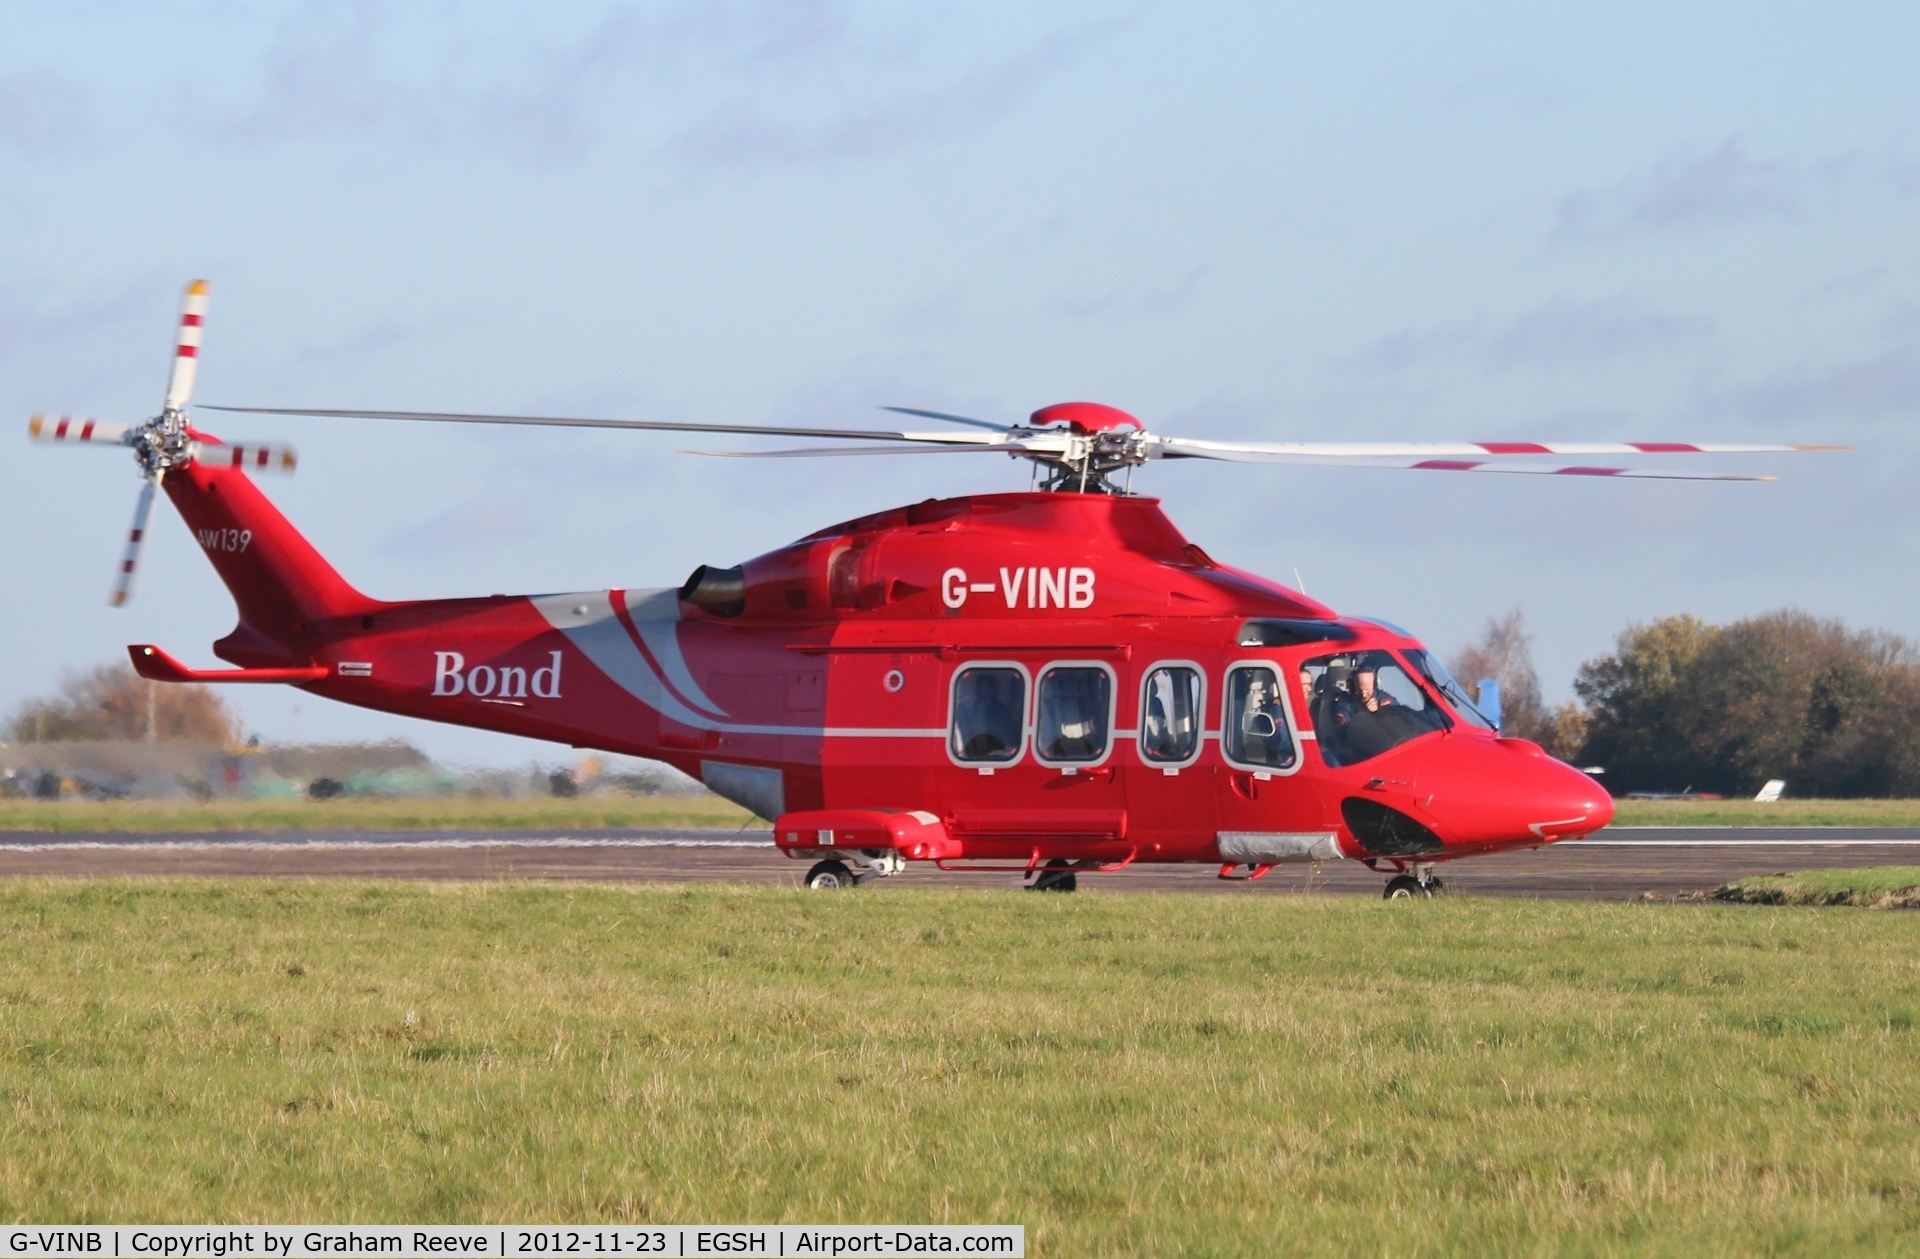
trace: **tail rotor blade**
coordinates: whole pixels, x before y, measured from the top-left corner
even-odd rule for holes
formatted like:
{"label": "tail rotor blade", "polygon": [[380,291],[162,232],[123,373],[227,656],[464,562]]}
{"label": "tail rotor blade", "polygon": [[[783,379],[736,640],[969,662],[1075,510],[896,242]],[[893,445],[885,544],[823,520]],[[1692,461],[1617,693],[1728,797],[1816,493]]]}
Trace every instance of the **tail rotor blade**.
{"label": "tail rotor blade", "polygon": [[29,420],[29,436],[36,441],[122,445],[129,431],[129,425],[63,416],[55,417],[36,412]]}
{"label": "tail rotor blade", "polygon": [[204,280],[196,280],[187,287],[183,296],[181,317],[173,362],[165,399],[165,409],[172,412],[184,409],[191,398],[197,367],[197,358],[202,336],[202,327],[208,301],[208,283]]}
{"label": "tail rotor blade", "polygon": [[297,466],[297,454],[291,445],[284,443],[240,443],[236,444],[196,442],[188,447],[192,458],[203,465],[217,467],[238,467],[253,471],[276,471],[291,474]]}
{"label": "tail rotor blade", "polygon": [[123,607],[131,597],[137,565],[142,552],[156,490],[157,478],[150,477],[144,481],[137,501],[136,508],[126,547],[109,602],[112,607]]}

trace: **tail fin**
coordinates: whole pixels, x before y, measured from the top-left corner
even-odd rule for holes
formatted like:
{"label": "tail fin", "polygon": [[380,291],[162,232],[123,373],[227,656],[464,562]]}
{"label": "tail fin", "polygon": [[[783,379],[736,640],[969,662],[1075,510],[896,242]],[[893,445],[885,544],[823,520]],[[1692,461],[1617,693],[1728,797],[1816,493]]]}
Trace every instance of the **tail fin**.
{"label": "tail fin", "polygon": [[312,647],[338,631],[326,622],[365,615],[383,605],[352,588],[240,469],[208,466],[196,459],[167,471],[162,485],[234,597],[241,623],[234,635],[215,645],[217,654],[236,663],[268,665],[287,659],[309,659]]}

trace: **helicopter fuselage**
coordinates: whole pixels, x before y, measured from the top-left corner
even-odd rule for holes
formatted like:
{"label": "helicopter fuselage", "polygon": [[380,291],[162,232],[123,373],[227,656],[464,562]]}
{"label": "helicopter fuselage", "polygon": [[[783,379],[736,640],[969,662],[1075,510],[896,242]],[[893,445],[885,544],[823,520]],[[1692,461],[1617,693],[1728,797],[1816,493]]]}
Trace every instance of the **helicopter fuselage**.
{"label": "helicopter fuselage", "polygon": [[214,649],[239,672],[195,674],[154,649],[134,648],[135,664],[152,677],[292,681],[315,694],[368,708],[667,762],[776,824],[776,843],[798,856],[858,849],[912,860],[1103,864],[1202,862],[1259,870],[1281,862],[1356,858],[1397,868],[1589,834],[1612,818],[1609,796],[1580,772],[1488,727],[1417,640],[1382,622],[1343,617],[1296,591],[1211,561],[1147,498],[1053,491],[935,500],[836,525],[732,569],[702,568],[682,587],[408,602],[373,601],[347,587],[238,469],[187,463],[163,484],[240,605],[241,625]]}

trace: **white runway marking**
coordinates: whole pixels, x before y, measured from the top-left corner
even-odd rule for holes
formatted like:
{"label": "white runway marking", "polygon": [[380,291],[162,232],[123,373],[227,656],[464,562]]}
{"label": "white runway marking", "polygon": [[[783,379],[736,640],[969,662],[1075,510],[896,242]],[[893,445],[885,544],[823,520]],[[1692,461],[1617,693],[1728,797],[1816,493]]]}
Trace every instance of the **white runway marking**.
{"label": "white runway marking", "polygon": [[250,840],[78,841],[52,841],[44,843],[0,843],[0,852],[41,852],[63,850],[97,850],[156,852],[317,851],[356,850],[392,852],[425,849],[524,848],[695,848],[708,847],[773,848],[771,838],[662,839],[640,838],[577,838],[563,837],[395,840],[311,840],[277,841]]}

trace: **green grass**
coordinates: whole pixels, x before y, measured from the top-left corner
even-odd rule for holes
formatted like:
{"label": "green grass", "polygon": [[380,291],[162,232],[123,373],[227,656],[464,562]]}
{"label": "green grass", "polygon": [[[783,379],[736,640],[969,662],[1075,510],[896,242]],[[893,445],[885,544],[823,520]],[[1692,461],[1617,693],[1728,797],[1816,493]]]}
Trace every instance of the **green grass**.
{"label": "green grass", "polygon": [[1617,799],[1615,825],[1688,826],[1834,826],[1857,827],[1920,827],[1920,800],[1791,800],[1762,804],[1747,800],[1699,801],[1655,801]]}
{"label": "green grass", "polygon": [[157,801],[68,801],[0,800],[0,831],[198,832],[276,830],[588,829],[615,827],[739,827],[751,821],[747,811],[713,795],[609,796],[564,799],[547,797],[511,800],[481,798],[288,800],[187,802]]}
{"label": "green grass", "polygon": [[1750,877],[1721,887],[1714,892],[1715,899],[1754,904],[1785,905],[1848,905],[1881,908],[1920,908],[1920,866],[1883,866],[1846,869],[1827,869]]}
{"label": "green grass", "polygon": [[1912,1254],[1920,1241],[1920,918],[1799,909],[1166,895],[1066,896],[881,887],[828,895],[769,888],[18,880],[0,883],[0,1213],[14,1219],[899,1221],[1024,1222],[1031,1254]]}

